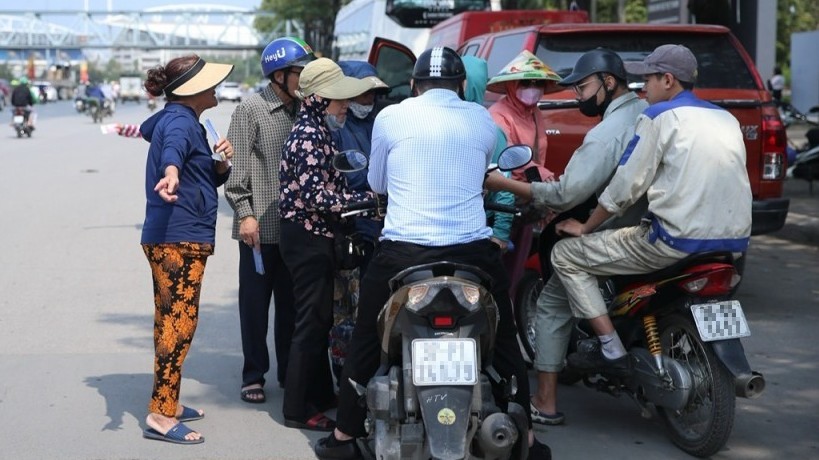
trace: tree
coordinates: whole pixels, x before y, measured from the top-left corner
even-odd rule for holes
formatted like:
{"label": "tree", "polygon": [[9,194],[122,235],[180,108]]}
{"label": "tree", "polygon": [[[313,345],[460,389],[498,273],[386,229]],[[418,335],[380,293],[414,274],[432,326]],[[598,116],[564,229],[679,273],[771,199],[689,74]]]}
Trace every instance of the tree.
{"label": "tree", "polygon": [[776,63],[784,68],[790,68],[790,54],[791,34],[795,32],[800,32],[816,30],[819,25],[817,20],[816,13],[819,9],[819,0],[779,0],[777,6],[777,31],[776,54]]}
{"label": "tree", "polygon": [[275,13],[276,18],[264,17],[257,18],[254,26],[263,33],[269,33],[279,26],[283,20],[297,20],[303,27],[303,39],[312,46],[315,51],[327,56],[331,55],[333,41],[335,17],[342,5],[342,0],[263,0],[259,10]]}

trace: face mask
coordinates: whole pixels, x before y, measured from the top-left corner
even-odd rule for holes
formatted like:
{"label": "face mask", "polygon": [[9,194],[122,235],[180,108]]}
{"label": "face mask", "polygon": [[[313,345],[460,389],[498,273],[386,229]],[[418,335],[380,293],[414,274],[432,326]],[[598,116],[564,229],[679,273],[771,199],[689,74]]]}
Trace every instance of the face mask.
{"label": "face mask", "polygon": [[370,114],[373,109],[374,105],[364,105],[353,102],[349,102],[349,108],[350,110],[356,118],[360,119],[364,119]]}
{"label": "face mask", "polygon": [[613,92],[603,87],[605,94],[604,101],[599,106],[596,101],[597,92],[586,100],[582,100],[578,102],[580,112],[587,117],[595,117],[603,115],[607,109],[612,99]]}
{"label": "face mask", "polygon": [[346,119],[345,117],[344,121],[339,121],[339,119],[336,115],[332,114],[327,114],[326,119],[327,127],[332,131],[337,131],[341,130],[344,126]]}
{"label": "face mask", "polygon": [[530,87],[526,88],[517,88],[516,95],[519,101],[524,105],[528,107],[534,106],[539,101],[543,94],[543,88]]}

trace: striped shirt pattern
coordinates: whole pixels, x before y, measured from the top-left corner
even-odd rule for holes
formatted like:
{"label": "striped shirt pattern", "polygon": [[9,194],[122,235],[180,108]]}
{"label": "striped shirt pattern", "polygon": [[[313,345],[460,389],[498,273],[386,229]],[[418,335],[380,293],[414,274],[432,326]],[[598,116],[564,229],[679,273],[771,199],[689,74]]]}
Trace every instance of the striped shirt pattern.
{"label": "striped shirt pattern", "polygon": [[482,194],[484,175],[496,146],[497,128],[487,110],[478,104],[461,100],[454,91],[442,89],[432,89],[417,97],[410,98],[382,110],[375,120],[368,178],[370,185],[375,192],[388,195],[388,205],[382,239],[413,243],[426,246],[443,246],[466,243],[491,237],[493,231],[487,226]]}
{"label": "striped shirt pattern", "polygon": [[234,211],[232,238],[238,240],[240,220],[247,216],[255,216],[260,226],[261,244],[279,244],[280,236],[279,203],[279,169],[282,148],[290,133],[296,117],[289,115],[282,101],[268,84],[261,92],[254,94],[239,104],[232,115],[227,137],[234,149],[232,173],[225,187],[225,197]]}

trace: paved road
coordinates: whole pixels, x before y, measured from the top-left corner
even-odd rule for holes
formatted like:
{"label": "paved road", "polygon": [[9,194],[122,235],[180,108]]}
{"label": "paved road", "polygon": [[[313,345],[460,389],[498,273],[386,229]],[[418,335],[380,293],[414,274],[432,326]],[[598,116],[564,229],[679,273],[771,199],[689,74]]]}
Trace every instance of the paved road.
{"label": "paved road", "polygon": [[[143,175],[146,143],[102,134],[89,118],[75,113],[67,102],[40,107],[40,124],[32,139],[15,139],[11,128],[0,129],[0,163],[5,174],[0,184],[0,366],[0,459],[307,459],[318,435],[282,427],[281,390],[269,388],[269,402],[255,407],[239,401],[241,356],[237,313],[237,244],[229,239],[232,212],[221,202],[215,254],[208,262],[202,296],[201,321],[184,373],[183,402],[207,411],[206,419],[191,424],[208,439],[200,446],[178,446],[141,439],[151,382],[153,310],[149,269],[138,244],[143,213]],[[747,274],[739,293],[754,335],[744,342],[753,366],[767,376],[769,387],[762,399],[738,401],[733,436],[715,459],[819,458],[819,351],[814,327],[819,321],[819,196],[808,196],[806,183],[787,183],[787,193],[793,200],[787,227],[777,234],[753,238]],[[562,408],[568,415],[568,425],[538,430],[538,437],[552,446],[557,459],[690,458],[669,443],[658,419],[642,419],[633,402],[595,393],[578,385],[561,389]],[[148,112],[132,103],[119,107],[115,120],[139,123]],[[225,133],[234,104],[226,103],[206,114]]]}

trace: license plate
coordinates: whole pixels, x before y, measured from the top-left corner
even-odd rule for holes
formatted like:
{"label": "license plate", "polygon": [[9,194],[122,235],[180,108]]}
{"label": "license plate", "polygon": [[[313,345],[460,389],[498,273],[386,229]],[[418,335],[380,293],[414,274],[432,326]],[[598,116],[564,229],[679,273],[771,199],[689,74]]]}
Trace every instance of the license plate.
{"label": "license plate", "polygon": [[412,343],[412,355],[413,383],[417,386],[442,385],[474,385],[477,381],[477,364],[476,343],[474,339],[415,339]]}
{"label": "license plate", "polygon": [[19,115],[17,115],[13,117],[13,122],[16,124],[20,124],[24,122],[24,117]]}
{"label": "license plate", "polygon": [[713,303],[692,305],[691,309],[699,334],[703,341],[711,341],[745,337],[750,335],[750,331],[743,311],[739,301],[734,300]]}

